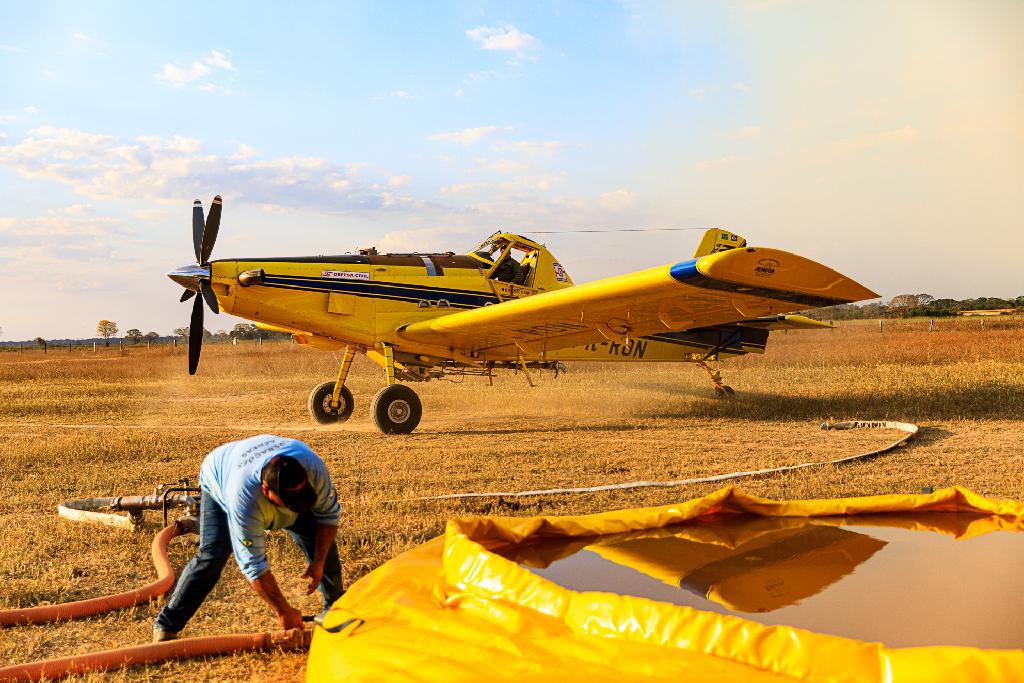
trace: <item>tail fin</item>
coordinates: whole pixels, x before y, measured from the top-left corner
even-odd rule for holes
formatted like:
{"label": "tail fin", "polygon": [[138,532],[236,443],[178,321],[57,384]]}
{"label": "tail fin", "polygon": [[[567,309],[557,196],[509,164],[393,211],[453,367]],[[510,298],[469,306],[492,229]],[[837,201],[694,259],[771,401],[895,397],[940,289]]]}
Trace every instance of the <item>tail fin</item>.
{"label": "tail fin", "polygon": [[711,228],[706,231],[693,257],[698,258],[703,256],[746,246],[746,239],[725,230],[716,228]]}

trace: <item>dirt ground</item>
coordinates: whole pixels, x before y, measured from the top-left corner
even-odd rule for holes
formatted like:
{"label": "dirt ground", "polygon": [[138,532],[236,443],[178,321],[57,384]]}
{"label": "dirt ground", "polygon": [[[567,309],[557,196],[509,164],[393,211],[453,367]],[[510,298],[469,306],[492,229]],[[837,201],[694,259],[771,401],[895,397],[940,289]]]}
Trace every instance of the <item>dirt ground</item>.
{"label": "dirt ground", "polygon": [[[774,498],[810,498],[905,492],[957,484],[994,497],[1024,498],[1024,327],[1018,322],[943,321],[935,324],[888,322],[880,333],[877,322],[845,324],[836,330],[773,334],[766,354],[721,363],[724,378],[738,393],[731,401],[715,399],[705,374],[691,365],[574,365],[558,379],[546,372],[532,390],[521,375],[499,375],[492,388],[481,378],[414,385],[424,404],[424,420],[412,436],[385,436],[376,431],[368,412],[370,397],[383,385],[383,373],[360,357],[349,380],[358,407],[345,425],[313,428],[305,413],[308,390],[337,372],[333,356],[286,343],[205,347],[199,375],[189,378],[181,348],[0,353],[0,608],[80,600],[141,585],[153,577],[148,543],[161,524],[156,513],[136,533],[71,523],[56,516],[56,504],[71,498],[149,493],[156,484],[196,476],[203,456],[219,443],[264,432],[304,439],[327,461],[344,509],[339,541],[347,580],[353,581],[402,551],[440,533],[449,517],[479,514],[577,514],[674,502],[710,492],[714,485],[524,498],[437,502],[402,502],[411,497],[468,491],[517,490],[684,478],[831,458],[874,448],[896,439],[892,430],[821,432],[824,419],[887,419],[915,422],[923,428],[913,445],[873,460],[742,480],[737,485],[754,494]],[[156,605],[145,606],[75,622],[0,630],[0,663],[16,663],[148,641]],[[293,680],[304,674],[302,654],[237,655],[145,667],[80,680],[219,679]],[[230,562],[221,581],[183,636],[276,629],[274,617]],[[270,542],[271,564],[288,598],[309,614],[318,610],[316,598],[302,596],[302,556],[281,534]],[[181,568],[193,549],[186,540],[172,545],[174,566]]]}

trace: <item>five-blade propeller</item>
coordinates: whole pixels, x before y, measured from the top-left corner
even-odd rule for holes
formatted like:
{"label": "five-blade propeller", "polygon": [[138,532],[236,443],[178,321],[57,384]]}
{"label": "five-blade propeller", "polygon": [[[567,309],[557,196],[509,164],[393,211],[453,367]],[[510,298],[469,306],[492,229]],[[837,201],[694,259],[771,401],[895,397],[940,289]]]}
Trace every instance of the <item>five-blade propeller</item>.
{"label": "five-blade propeller", "polygon": [[197,265],[183,268],[170,274],[173,279],[187,287],[179,300],[184,303],[198,292],[202,295],[195,298],[190,319],[188,358],[189,374],[194,375],[198,366],[204,332],[204,312],[203,307],[204,301],[213,313],[219,313],[219,307],[216,296],[210,283],[211,273],[209,259],[217,238],[222,208],[222,198],[218,194],[214,199],[208,215],[205,219],[201,201],[196,199],[193,206],[192,234],[194,251]]}

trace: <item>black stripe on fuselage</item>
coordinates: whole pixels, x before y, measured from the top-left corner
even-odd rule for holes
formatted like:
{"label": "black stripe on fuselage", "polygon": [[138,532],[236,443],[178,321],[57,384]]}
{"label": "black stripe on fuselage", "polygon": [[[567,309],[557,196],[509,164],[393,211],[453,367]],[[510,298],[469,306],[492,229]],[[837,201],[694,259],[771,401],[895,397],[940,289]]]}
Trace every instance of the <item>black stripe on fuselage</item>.
{"label": "black stripe on fuselage", "polygon": [[446,300],[451,307],[462,308],[476,308],[499,301],[496,296],[477,292],[375,281],[356,281],[273,275],[267,274],[263,284],[271,287],[330,293],[335,292],[348,294],[361,297],[378,298],[411,302]]}

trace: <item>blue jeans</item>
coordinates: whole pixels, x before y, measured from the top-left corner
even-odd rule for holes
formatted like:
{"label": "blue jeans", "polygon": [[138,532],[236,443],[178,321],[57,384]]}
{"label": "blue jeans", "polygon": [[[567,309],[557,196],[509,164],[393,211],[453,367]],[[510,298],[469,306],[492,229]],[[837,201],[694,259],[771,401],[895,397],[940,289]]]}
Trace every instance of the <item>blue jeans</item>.
{"label": "blue jeans", "polygon": [[[175,633],[181,630],[192,617],[218,580],[225,564],[232,551],[230,541],[226,511],[206,492],[202,491],[199,518],[199,545],[196,553],[183,570],[169,599],[154,621],[154,628]],[[344,592],[339,558],[336,543],[332,541],[324,566],[323,577],[319,586],[324,610],[328,609]],[[311,513],[301,514],[292,525],[286,528],[287,533],[302,550],[308,561],[312,561],[315,552],[317,525],[316,519]]]}

